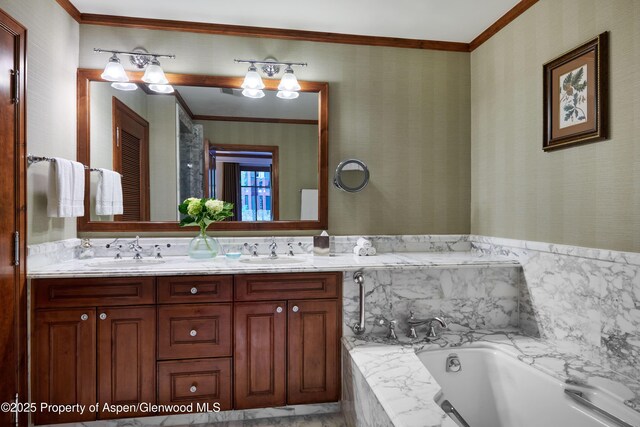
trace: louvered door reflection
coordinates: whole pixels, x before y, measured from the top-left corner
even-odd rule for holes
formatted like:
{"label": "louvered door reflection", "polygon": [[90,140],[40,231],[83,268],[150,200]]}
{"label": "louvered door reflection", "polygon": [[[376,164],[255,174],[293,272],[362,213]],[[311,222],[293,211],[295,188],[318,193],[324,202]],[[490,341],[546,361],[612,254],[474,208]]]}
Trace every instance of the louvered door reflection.
{"label": "louvered door reflection", "polygon": [[113,102],[114,132],[115,139],[114,150],[114,170],[122,174],[123,208],[123,214],[115,217],[116,221],[150,221],[149,196],[149,153],[148,149],[149,131],[149,125],[147,121],[114,97]]}

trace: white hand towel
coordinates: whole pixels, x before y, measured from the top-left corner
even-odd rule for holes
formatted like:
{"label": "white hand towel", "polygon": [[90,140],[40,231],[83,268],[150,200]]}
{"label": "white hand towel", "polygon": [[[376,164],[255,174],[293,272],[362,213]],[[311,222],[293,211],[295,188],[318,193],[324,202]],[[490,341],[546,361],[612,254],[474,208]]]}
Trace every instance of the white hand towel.
{"label": "white hand towel", "polygon": [[113,178],[113,215],[119,215],[123,214],[123,193],[121,180],[121,176],[118,172],[109,171],[114,175]]}
{"label": "white hand towel", "polygon": [[353,249],[354,254],[358,256],[366,256],[367,252],[367,249],[362,247],[363,246],[356,245]]}
{"label": "white hand towel", "polygon": [[120,174],[107,169],[100,169],[100,175],[98,181],[96,199],[96,214],[101,216],[108,215],[118,215],[123,213],[123,202],[121,180]]}
{"label": "white hand towel", "polygon": [[84,215],[84,166],[80,163],[61,158],[54,158],[49,165],[49,172],[47,213],[49,217],[75,217]]}
{"label": "white hand towel", "polygon": [[377,252],[375,248],[373,247],[371,247],[366,249],[366,255],[369,256],[375,256]]}
{"label": "white hand towel", "polygon": [[85,169],[84,165],[78,162],[72,161],[73,175],[73,203],[72,216],[77,217],[84,216],[84,207],[85,185]]}
{"label": "white hand towel", "polygon": [[362,237],[360,237],[355,244],[362,247],[366,249],[370,248],[372,245],[371,241]]}

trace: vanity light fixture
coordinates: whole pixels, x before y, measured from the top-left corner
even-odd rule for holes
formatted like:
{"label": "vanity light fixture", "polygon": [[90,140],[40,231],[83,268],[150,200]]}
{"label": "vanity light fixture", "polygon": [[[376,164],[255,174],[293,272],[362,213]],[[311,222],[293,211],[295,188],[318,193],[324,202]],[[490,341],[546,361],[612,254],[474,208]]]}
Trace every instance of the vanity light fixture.
{"label": "vanity light fixture", "polygon": [[265,86],[260,75],[259,74],[255,65],[255,63],[250,63],[247,73],[243,82],[241,86],[243,89],[242,93],[245,97],[254,98],[261,98],[265,96],[264,92],[262,90]]}
{"label": "vanity light fixture", "polygon": [[118,90],[127,91],[132,91],[137,89],[138,87],[135,83],[125,82],[114,82],[110,85],[114,88]]}
{"label": "vanity light fixture", "polygon": [[150,53],[143,48],[136,48],[132,51],[123,51],[94,48],[94,52],[99,53],[111,53],[112,55],[101,76],[105,80],[113,82],[112,85],[115,89],[129,91],[137,89],[137,85],[133,83],[128,83],[129,79],[124,68],[120,62],[118,55],[129,56],[132,64],[140,69],[146,68],[142,80],[149,85],[149,89],[156,92],[165,94],[174,92],[173,87],[168,84],[168,81],[158,59],[162,57],[174,59],[176,55],[168,54],[164,54]]}
{"label": "vanity light fixture", "polygon": [[110,57],[110,58],[101,76],[105,80],[115,82],[128,82],[129,80],[124,68],[120,62],[120,60],[115,53]]}
{"label": "vanity light fixture", "polygon": [[261,65],[261,71],[269,77],[273,77],[280,72],[280,66],[286,66],[283,76],[278,87],[278,92],[276,96],[281,99],[289,100],[298,98],[301,88],[294,73],[292,66],[307,66],[307,63],[297,62],[280,62],[273,58],[268,58],[263,61],[251,60],[235,59],[235,63],[249,63],[250,65],[242,86],[243,90],[242,94],[247,97],[254,98],[261,98],[265,96],[262,90],[265,86],[260,75],[257,70],[256,64]]}
{"label": "vanity light fixture", "polygon": [[169,94],[174,92],[174,90],[173,86],[166,84],[149,84],[148,86],[150,90],[151,90],[158,93],[165,94]]}

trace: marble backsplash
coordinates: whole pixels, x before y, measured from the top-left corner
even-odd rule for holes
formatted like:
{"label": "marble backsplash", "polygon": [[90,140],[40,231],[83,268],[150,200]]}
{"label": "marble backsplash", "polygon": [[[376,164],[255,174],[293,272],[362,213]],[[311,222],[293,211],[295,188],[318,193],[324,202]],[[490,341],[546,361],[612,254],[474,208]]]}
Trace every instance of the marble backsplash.
{"label": "marble backsplash", "polygon": [[[472,248],[467,235],[412,235],[390,236],[367,236],[379,253],[406,252],[468,252]],[[70,239],[34,245],[30,245],[28,249],[28,268],[38,268],[51,264],[67,261],[78,257],[80,252],[80,239]],[[140,238],[140,243],[143,248],[142,255],[149,257],[155,254],[155,245],[160,245],[162,256],[186,256],[191,237],[167,237],[165,238]],[[260,255],[267,255],[269,251],[268,247],[273,238],[266,236],[260,237],[219,237],[218,240],[224,251],[240,252],[247,253],[243,247],[244,243],[258,243],[258,250]],[[287,244],[292,242],[295,253],[311,253],[313,248],[312,236],[299,236],[283,237],[275,237],[279,254],[285,254],[287,250]],[[351,253],[359,236],[332,236],[332,244],[335,253]],[[95,257],[113,257],[116,252],[113,248],[106,248],[107,244],[114,242],[115,238],[91,238]],[[133,237],[119,238],[120,243],[132,242]],[[127,252],[126,244],[121,253],[124,258],[134,254]]]}
{"label": "marble backsplash", "polygon": [[[468,328],[497,329],[509,327],[517,327],[519,323],[518,301],[521,272],[518,265],[511,267],[480,267],[470,266],[451,268],[395,269],[368,271],[364,269],[365,287],[365,318],[366,334],[385,335],[389,329],[385,326],[379,326],[375,320],[382,318],[397,321],[397,335],[406,334],[408,327],[407,320],[410,311],[414,311],[417,318],[440,316],[445,318],[451,328],[461,327]],[[348,336],[353,335],[351,327],[359,320],[359,286],[353,281],[353,273],[345,273],[343,284],[343,335]],[[424,338],[427,326],[416,327],[419,338]]]}
{"label": "marble backsplash", "polygon": [[598,364],[638,381],[640,377],[640,254],[577,247],[470,235],[473,250],[488,254],[506,256],[522,264],[521,326],[524,333],[539,333],[542,338],[551,342],[564,351],[580,355]]}

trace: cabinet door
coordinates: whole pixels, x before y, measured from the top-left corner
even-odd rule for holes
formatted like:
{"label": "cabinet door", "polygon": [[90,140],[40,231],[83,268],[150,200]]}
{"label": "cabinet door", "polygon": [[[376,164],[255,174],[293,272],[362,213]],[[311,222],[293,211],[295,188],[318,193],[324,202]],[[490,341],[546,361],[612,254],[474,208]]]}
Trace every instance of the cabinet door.
{"label": "cabinet door", "polygon": [[[96,317],[95,308],[89,309],[68,309],[36,312],[34,330],[35,338],[33,342],[33,402],[55,404],[72,404],[90,405],[96,403]],[[97,415],[86,410],[83,414],[77,411],[58,414],[36,412],[34,416],[35,424],[63,423],[95,420]]]}
{"label": "cabinet door", "polygon": [[277,302],[243,303],[235,303],[235,336],[234,369],[235,376],[234,385],[235,409],[282,406],[286,403],[286,301]]}
{"label": "cabinet door", "polygon": [[340,324],[338,304],[337,300],[288,301],[288,392],[287,401],[289,405],[337,401],[339,397],[340,383],[340,363],[339,354]]}
{"label": "cabinet door", "polygon": [[[97,356],[99,377],[98,400],[101,406],[105,404],[114,405],[124,405],[142,402],[155,403],[156,387],[155,369],[156,335],[155,307],[128,307],[124,308],[97,308],[98,352]],[[102,419],[153,415],[146,412],[135,412],[117,413],[110,411],[101,411],[98,417]]]}

